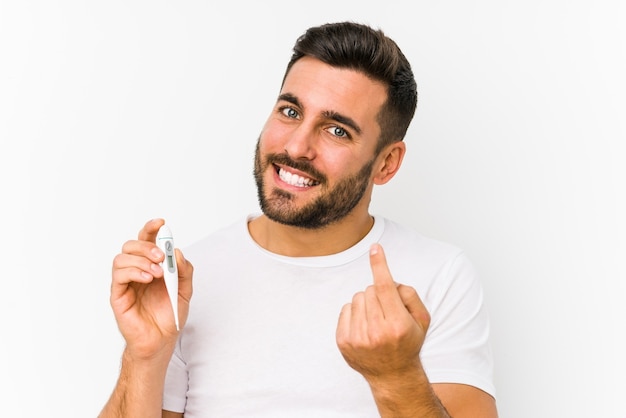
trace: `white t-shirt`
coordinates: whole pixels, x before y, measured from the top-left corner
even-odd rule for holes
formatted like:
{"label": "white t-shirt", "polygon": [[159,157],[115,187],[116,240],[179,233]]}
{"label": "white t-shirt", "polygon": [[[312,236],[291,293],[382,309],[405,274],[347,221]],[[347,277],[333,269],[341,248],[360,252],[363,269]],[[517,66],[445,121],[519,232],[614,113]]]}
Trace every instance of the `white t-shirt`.
{"label": "white t-shirt", "polygon": [[470,263],[462,251],[451,245],[426,238],[387,219],[376,217],[374,226],[367,236],[354,246],[338,254],[318,257],[286,257],[268,252],[253,241],[247,228],[248,217],[217,232],[182,250],[194,266],[194,288],[188,321],[181,334],[166,377],[163,409],[184,413],[186,418],[205,417],[316,417],[379,417],[369,386],[363,377],[347,365],[336,345],[335,334],[340,311],[343,305],[351,301],[354,294],[373,284],[369,258],[369,246],[376,241],[382,244],[394,281],[415,287],[431,315],[431,323],[420,356],[423,365],[431,383],[450,382],[472,385],[495,395],[492,379],[492,358],[489,343],[489,320],[483,305],[482,288]]}

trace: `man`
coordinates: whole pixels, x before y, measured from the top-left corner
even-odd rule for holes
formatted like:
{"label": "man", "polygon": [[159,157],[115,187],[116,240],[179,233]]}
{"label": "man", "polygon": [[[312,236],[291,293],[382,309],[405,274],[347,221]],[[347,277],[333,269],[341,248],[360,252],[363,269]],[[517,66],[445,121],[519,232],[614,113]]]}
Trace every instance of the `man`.
{"label": "man", "polygon": [[386,184],[400,168],[405,152],[403,139],[416,108],[417,91],[410,65],[396,44],[379,31],[355,23],[340,23],[311,28],[297,41],[277,101],[259,137],[256,148],[254,169],[262,215],[251,215],[185,249],[186,258],[177,250],[179,273],[179,316],[182,329],[178,334],[158,263],[164,258],[153,242],[163,219],[148,221],[136,240],[128,241],[113,262],[111,305],[126,343],[119,380],[100,417],[393,417],[497,417],[491,378],[492,362],[488,344],[489,330],[480,286],[464,253],[449,245],[431,240],[386,219],[370,215],[368,208],[374,185]]}

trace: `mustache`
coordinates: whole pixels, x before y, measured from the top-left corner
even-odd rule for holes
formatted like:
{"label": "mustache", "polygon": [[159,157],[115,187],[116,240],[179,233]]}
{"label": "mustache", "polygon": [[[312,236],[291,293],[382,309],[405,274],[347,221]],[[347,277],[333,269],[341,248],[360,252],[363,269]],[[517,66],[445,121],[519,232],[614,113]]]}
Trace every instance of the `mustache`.
{"label": "mustache", "polygon": [[283,165],[300,171],[310,176],[316,180],[320,183],[325,183],[327,179],[325,175],[315,168],[309,161],[303,160],[295,160],[290,157],[286,153],[278,154],[273,153],[266,155],[266,163],[274,165],[275,164]]}

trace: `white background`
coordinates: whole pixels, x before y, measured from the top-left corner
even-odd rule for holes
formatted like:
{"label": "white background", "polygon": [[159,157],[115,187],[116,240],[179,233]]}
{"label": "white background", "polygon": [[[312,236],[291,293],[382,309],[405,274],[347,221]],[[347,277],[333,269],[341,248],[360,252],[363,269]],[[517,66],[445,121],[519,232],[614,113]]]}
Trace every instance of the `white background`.
{"label": "white background", "polygon": [[95,417],[114,387],[123,344],[108,304],[111,261],[125,240],[134,237],[145,221],[156,216],[168,219],[180,248],[257,208],[252,172],[253,148],[260,129],[275,100],[293,42],[308,26],[348,19],[380,27],[400,44],[413,65],[420,93],[417,115],[406,139],[409,154],[397,178],[375,191],[373,212],[401,220],[429,235],[464,247],[482,274],[492,324],[500,417],[626,417],[625,355],[626,211],[625,187],[626,5],[617,1],[375,1],[256,2],[198,1],[0,1],[0,162],[2,238],[0,381],[1,415],[16,417]]}

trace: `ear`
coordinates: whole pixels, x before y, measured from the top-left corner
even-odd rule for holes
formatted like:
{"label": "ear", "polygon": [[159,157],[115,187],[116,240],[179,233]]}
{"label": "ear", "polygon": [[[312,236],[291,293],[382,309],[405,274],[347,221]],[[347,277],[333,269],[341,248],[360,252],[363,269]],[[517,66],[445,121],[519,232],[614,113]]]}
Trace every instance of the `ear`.
{"label": "ear", "polygon": [[400,167],[406,151],[406,144],[402,141],[397,141],[388,145],[379,153],[373,179],[374,184],[381,185],[386,183],[396,174]]}

